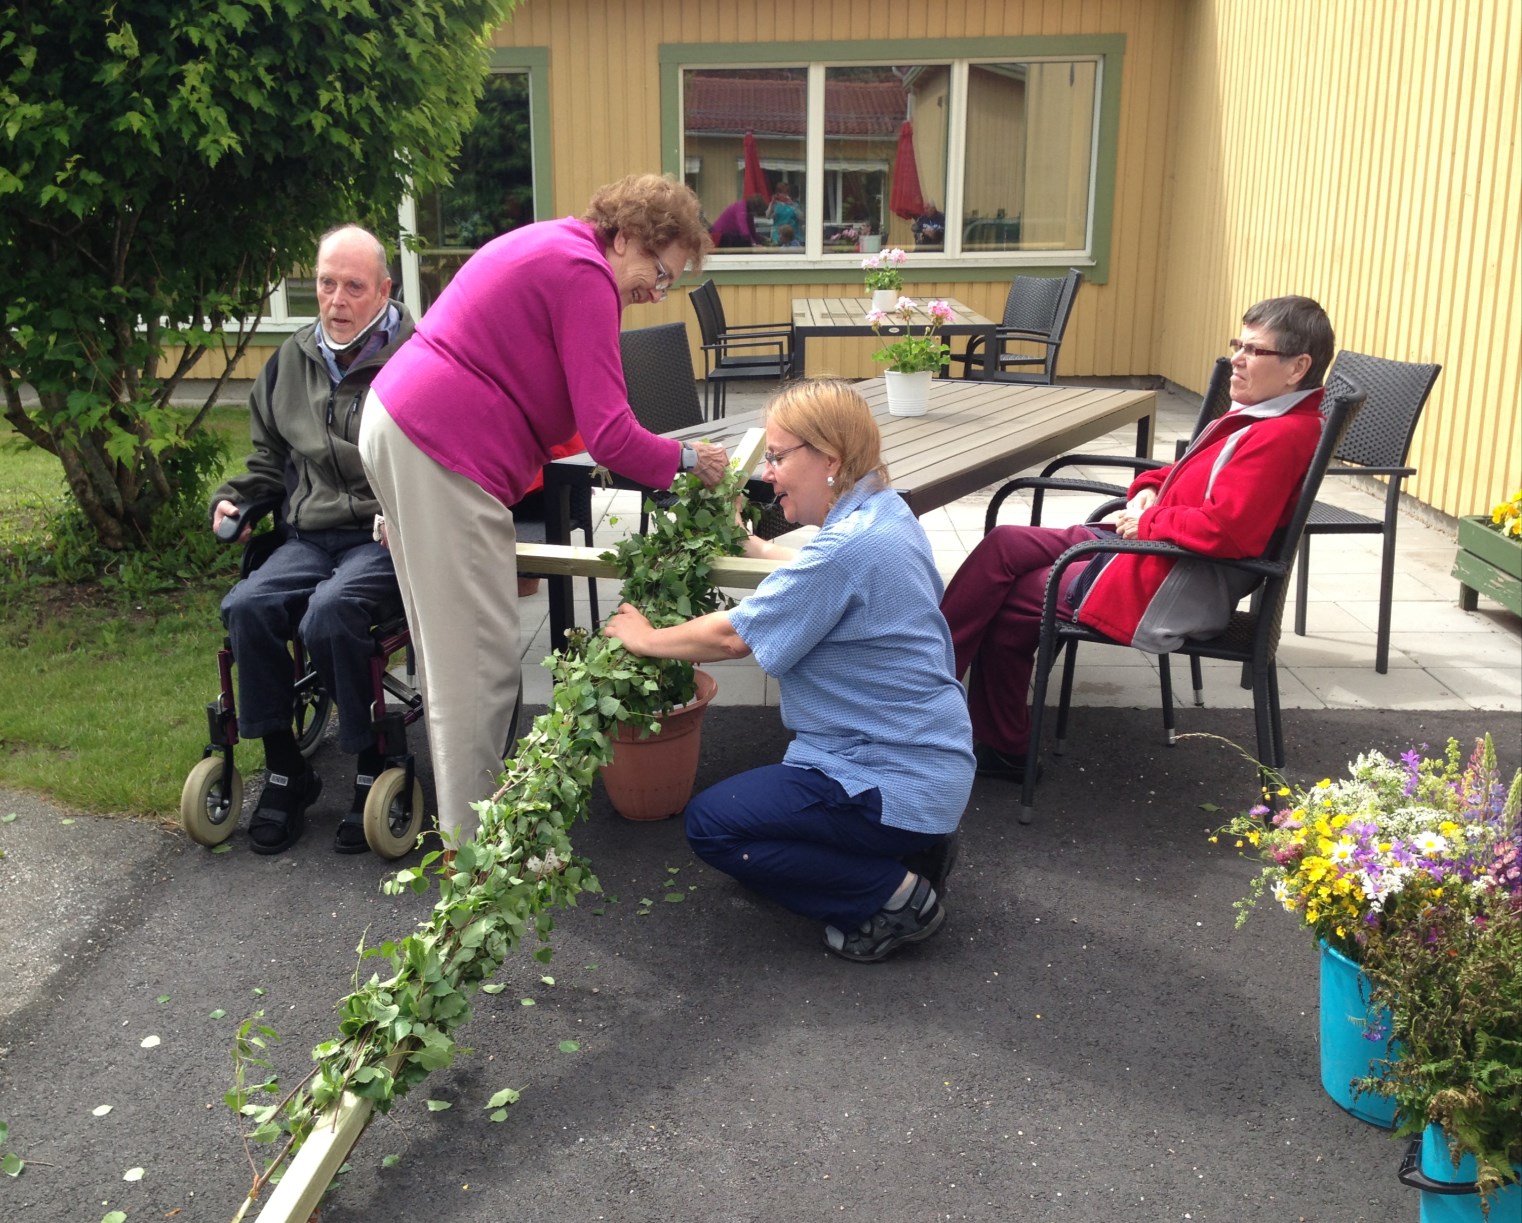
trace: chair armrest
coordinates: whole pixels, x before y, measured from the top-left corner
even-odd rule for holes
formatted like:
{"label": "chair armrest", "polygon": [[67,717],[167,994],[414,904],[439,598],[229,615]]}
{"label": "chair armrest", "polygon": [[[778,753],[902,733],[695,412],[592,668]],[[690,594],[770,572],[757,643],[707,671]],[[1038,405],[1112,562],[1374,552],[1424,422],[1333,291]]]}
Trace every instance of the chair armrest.
{"label": "chair armrest", "polygon": [[723,339],[737,333],[791,338],[794,330],[790,327],[778,327],[773,324],[740,324],[738,325],[728,325],[718,338]]}
{"label": "chair armrest", "polygon": [[1351,466],[1329,467],[1324,475],[1378,475],[1397,476],[1403,478],[1416,474],[1417,469],[1408,467],[1370,466],[1355,465]]}
{"label": "chair armrest", "polygon": [[1114,537],[1080,542],[1065,550],[1053,564],[1045,591],[1043,611],[1043,637],[1056,618],[1056,604],[1062,573],[1075,562],[1103,553],[1149,555],[1193,560],[1247,572],[1263,578],[1282,576],[1287,572],[1287,565],[1260,557],[1228,558],[1209,556],[1162,540],[1126,540]]}
{"label": "chair armrest", "polygon": [[1054,459],[1042,469],[1038,478],[1047,478],[1057,471],[1069,466],[1116,467],[1129,468],[1137,474],[1146,470],[1154,470],[1169,465],[1163,461],[1137,456],[1074,453]]}
{"label": "chair armrest", "polygon": [[728,340],[721,336],[717,342],[700,345],[703,350],[715,352],[721,357],[732,350],[747,349],[764,349],[777,353],[780,358],[787,354],[787,346],[784,341],[777,339],[750,338]]}

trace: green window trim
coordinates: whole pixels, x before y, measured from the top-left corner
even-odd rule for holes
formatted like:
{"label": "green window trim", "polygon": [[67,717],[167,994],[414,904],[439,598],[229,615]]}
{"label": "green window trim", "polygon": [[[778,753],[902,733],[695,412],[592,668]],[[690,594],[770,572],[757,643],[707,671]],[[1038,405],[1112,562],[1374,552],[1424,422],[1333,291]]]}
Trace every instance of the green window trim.
{"label": "green window trim", "polygon": [[492,48],[489,54],[489,65],[492,70],[523,70],[528,74],[531,121],[535,216],[538,221],[555,217],[553,193],[553,152],[550,117],[549,82],[550,53],[548,47],[511,47],[507,48]]}
{"label": "green window trim", "polygon": [[[980,39],[874,40],[750,44],[716,43],[662,44],[659,48],[661,165],[664,173],[683,178],[682,69],[691,67],[837,65],[956,60],[1017,60],[1030,57],[1094,56],[1102,64],[1093,192],[1092,246],[1088,259],[1073,259],[1091,283],[1108,282],[1115,193],[1124,34],[1106,35],[1059,35]],[[1011,251],[1006,261],[970,263],[921,260],[905,268],[906,281],[995,282],[1007,280],[1011,274],[1062,275],[1066,271],[1049,263],[1025,263],[1019,251]],[[854,278],[854,271],[838,265],[823,266],[786,260],[791,266],[761,269],[711,269],[716,281],[737,284],[792,284],[835,283]]]}

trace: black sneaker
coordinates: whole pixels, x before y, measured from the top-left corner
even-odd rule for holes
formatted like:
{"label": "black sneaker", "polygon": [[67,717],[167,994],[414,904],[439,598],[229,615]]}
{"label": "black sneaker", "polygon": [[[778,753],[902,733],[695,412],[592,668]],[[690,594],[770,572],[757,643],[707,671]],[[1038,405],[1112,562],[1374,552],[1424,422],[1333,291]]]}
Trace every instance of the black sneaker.
{"label": "black sneaker", "polygon": [[[1009,781],[1021,785],[1025,778],[1025,759],[1023,755],[1016,757],[998,750],[984,743],[974,743],[974,751],[977,776]],[[1036,780],[1040,781],[1041,769],[1038,763]]]}
{"label": "black sneaker", "polygon": [[847,935],[831,925],[826,927],[825,938],[827,948],[836,955],[857,962],[874,962],[882,960],[902,946],[929,938],[938,930],[944,920],[945,914],[933,888],[925,878],[917,876],[910,899],[898,909],[882,909],[855,931]]}
{"label": "black sneaker", "polygon": [[946,891],[946,880],[954,867],[959,853],[959,831],[954,831],[930,847],[904,858],[903,863],[906,869],[928,880],[938,897],[944,898]]}
{"label": "black sneaker", "polygon": [[290,848],[299,840],[304,830],[306,811],[321,794],[322,779],[308,767],[298,776],[270,772],[250,823],[249,835],[253,852],[268,855],[281,853]]}

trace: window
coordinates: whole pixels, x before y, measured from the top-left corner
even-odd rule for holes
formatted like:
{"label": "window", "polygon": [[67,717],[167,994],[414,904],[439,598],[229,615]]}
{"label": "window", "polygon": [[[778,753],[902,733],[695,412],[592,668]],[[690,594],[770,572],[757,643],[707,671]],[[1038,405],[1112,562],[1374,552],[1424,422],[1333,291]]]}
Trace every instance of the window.
{"label": "window", "polygon": [[500,72],[488,76],[474,126],[466,136],[454,164],[453,182],[415,196],[415,242],[420,306],[425,311],[466,259],[489,240],[535,220],[534,182],[528,73]]}
{"label": "window", "polygon": [[[493,72],[486,81],[475,122],[455,160],[453,181],[447,186],[423,192],[403,203],[397,223],[404,240],[392,262],[393,296],[405,301],[415,317],[420,317],[468,256],[491,238],[550,214],[550,145],[548,131],[548,52],[541,48],[496,48],[491,51]],[[317,313],[315,289],[309,268],[287,277],[272,295],[264,313],[268,323],[292,328],[314,320]]]}
{"label": "window", "polygon": [[1015,39],[914,41],[912,62],[885,62],[878,42],[869,62],[858,44],[807,44],[807,59],[789,59],[790,46],[663,46],[663,86],[679,96],[670,146],[715,228],[714,269],[762,269],[786,256],[825,269],[886,245],[934,253],[939,262],[972,265],[1087,265],[1093,279],[1103,279],[1108,260],[1109,201],[1112,197],[1122,37],[1051,37]]}

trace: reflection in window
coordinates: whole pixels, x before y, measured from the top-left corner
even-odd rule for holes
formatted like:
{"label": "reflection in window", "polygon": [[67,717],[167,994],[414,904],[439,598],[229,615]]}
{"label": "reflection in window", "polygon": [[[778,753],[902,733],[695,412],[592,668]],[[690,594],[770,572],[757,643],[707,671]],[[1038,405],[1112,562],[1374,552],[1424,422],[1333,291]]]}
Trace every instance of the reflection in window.
{"label": "reflection in window", "polygon": [[797,253],[805,238],[803,221],[808,187],[804,170],[807,69],[725,69],[687,71],[683,80],[685,179],[698,195],[718,248]]}
{"label": "reflection in window", "polygon": [[488,77],[474,126],[462,142],[451,183],[416,196],[420,286],[425,310],[472,252],[491,239],[535,220],[528,74],[524,73],[497,73]]}
{"label": "reflection in window", "polygon": [[[720,250],[769,255],[803,247],[810,256],[837,255],[894,246],[959,255],[1013,251],[1088,252],[1100,82],[1099,59],[1093,58],[1015,62],[952,61],[914,65],[815,65],[784,68],[712,67],[682,70],[685,180],[698,192]],[[824,100],[823,116],[808,114],[810,80]],[[957,223],[948,224],[945,210],[954,189]],[[950,131],[950,116],[965,115],[961,132]],[[805,173],[809,164],[823,167],[818,182]]]}
{"label": "reflection in window", "polygon": [[1080,250],[1085,246],[1090,195],[1092,133],[1096,109],[1096,65],[1090,61],[970,65],[968,86],[962,240],[964,250]]}

